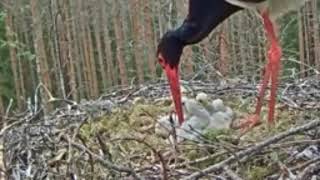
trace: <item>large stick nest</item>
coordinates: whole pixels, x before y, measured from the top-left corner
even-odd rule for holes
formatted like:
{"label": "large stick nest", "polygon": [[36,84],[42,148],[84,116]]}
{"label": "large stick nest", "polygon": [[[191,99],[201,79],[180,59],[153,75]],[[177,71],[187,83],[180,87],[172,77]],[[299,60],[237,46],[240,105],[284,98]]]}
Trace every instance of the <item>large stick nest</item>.
{"label": "large stick nest", "polygon": [[[278,122],[272,127],[268,127],[265,123],[240,138],[238,130],[220,134],[216,133],[204,134],[202,143],[186,141],[180,144],[169,145],[167,140],[156,136],[153,128],[159,115],[169,113],[168,88],[166,83],[161,83],[144,86],[123,88],[103,96],[97,100],[78,103],[65,100],[54,99],[55,103],[60,103],[62,106],[44,117],[42,109],[31,109],[23,113],[14,115],[7,119],[8,124],[1,131],[4,147],[3,155],[4,165],[4,173],[8,179],[155,179],[196,179],[202,177],[213,179],[303,179],[320,178],[320,112],[320,80],[315,77],[284,84],[279,89],[277,115]],[[249,83],[228,81],[215,83],[196,82],[183,83],[192,93],[205,92],[214,98],[222,98],[229,105],[236,109],[238,117],[245,116],[245,112],[253,112],[258,86]],[[266,112],[265,108],[262,119],[264,122]]]}

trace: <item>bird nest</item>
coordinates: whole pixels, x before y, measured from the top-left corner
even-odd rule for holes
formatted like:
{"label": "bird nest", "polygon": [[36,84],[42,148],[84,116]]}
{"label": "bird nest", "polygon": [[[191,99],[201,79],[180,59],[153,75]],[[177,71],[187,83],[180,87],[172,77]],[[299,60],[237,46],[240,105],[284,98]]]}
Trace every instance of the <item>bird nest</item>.
{"label": "bird nest", "polygon": [[[159,116],[167,114],[170,110],[170,99],[167,84],[161,83],[144,86],[123,88],[105,95],[94,101],[85,101],[78,103],[62,100],[56,100],[65,105],[44,116],[42,109],[31,110],[8,118],[8,125],[3,128],[1,132],[3,139],[3,174],[8,179],[152,179],[196,179],[202,177],[213,179],[277,179],[282,178],[301,179],[320,178],[320,112],[320,81],[316,78],[310,78],[280,85],[277,109],[277,122],[273,127],[264,123],[241,137],[239,130],[213,131],[202,135],[202,141],[185,141],[178,143],[168,143],[167,139],[155,136],[154,128]],[[246,116],[248,112],[253,112],[258,86],[244,82],[235,82],[231,81],[222,83],[184,82],[184,86],[193,94],[200,92],[205,92],[213,98],[221,98],[229,106],[236,110],[237,119]],[[265,120],[266,109],[263,109],[262,120]]]}

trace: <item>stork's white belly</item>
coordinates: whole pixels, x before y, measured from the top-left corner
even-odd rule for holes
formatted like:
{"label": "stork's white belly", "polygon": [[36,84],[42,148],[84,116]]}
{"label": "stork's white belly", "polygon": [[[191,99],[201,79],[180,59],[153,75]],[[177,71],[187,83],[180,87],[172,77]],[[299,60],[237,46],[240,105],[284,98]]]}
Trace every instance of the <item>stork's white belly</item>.
{"label": "stork's white belly", "polygon": [[280,16],[290,11],[295,10],[296,10],[306,2],[308,0],[267,0],[261,3],[258,3],[246,2],[246,0],[226,0],[228,3],[244,8],[261,11],[268,10],[272,19],[275,19]]}

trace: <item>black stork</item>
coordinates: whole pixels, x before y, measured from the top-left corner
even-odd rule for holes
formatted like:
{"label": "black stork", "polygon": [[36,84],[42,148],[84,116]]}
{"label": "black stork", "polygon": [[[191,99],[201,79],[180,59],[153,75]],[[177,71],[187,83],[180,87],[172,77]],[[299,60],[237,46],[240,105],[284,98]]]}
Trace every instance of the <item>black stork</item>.
{"label": "black stork", "polygon": [[266,33],[267,38],[270,44],[267,56],[268,60],[262,80],[262,85],[258,97],[255,113],[247,118],[243,122],[241,126],[242,128],[249,129],[258,124],[261,111],[263,98],[269,81],[271,80],[271,93],[269,105],[268,120],[269,123],[273,123],[274,119],[276,98],[276,94],[278,83],[278,78],[280,67],[280,60],[282,53],[274,26],[275,20],[278,16],[293,9],[297,8],[304,3],[304,0],[189,0],[189,11],[187,16],[182,25],[176,29],[165,33],[158,44],[157,57],[160,64],[166,73],[169,83],[176,111],[180,124],[184,123],[184,118],[182,108],[180,87],[179,78],[179,64],[181,55],[185,46],[197,43],[206,37],[218,25],[231,15],[243,9],[251,9],[257,12],[262,19]]}

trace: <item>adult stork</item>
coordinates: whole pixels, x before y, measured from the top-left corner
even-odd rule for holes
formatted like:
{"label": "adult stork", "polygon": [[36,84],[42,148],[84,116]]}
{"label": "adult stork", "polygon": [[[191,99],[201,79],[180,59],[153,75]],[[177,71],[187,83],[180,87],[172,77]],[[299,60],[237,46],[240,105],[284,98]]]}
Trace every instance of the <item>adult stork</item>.
{"label": "adult stork", "polygon": [[265,72],[262,79],[262,85],[258,96],[258,100],[255,113],[246,118],[242,125],[243,128],[250,128],[254,126],[260,121],[259,119],[261,111],[262,103],[266,88],[271,79],[271,93],[269,105],[268,122],[273,124],[275,110],[276,94],[278,83],[278,78],[280,67],[280,60],[282,53],[274,26],[275,20],[278,16],[296,8],[303,4],[305,0],[189,0],[189,11],[188,15],[181,26],[174,30],[166,32],[161,39],[159,44],[157,53],[158,61],[166,73],[170,86],[171,92],[180,124],[182,124],[184,120],[181,101],[181,96],[179,78],[179,64],[181,55],[185,46],[197,43],[203,39],[218,25],[231,15],[240,10],[245,9],[251,9],[257,12],[262,19],[266,33],[267,38],[270,44],[268,52],[268,62],[265,68]]}

